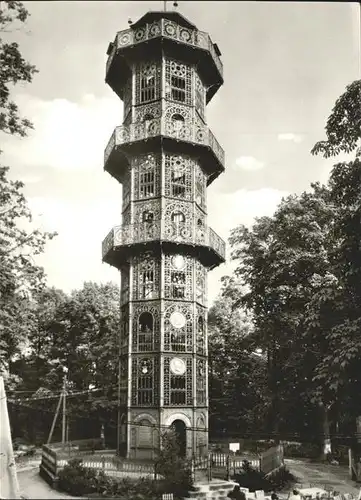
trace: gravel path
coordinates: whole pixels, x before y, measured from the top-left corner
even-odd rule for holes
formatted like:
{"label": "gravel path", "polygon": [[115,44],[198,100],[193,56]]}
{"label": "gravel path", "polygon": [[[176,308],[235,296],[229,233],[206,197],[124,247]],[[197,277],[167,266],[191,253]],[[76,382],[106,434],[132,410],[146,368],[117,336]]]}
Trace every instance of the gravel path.
{"label": "gravel path", "polygon": [[18,480],[20,487],[21,493],[25,496],[30,499],[73,499],[77,498],[68,495],[64,493],[59,492],[51,488],[40,476],[38,467],[33,467],[35,468],[20,470],[17,472]]}
{"label": "gravel path", "polygon": [[348,475],[348,468],[344,466],[331,465],[327,464],[315,463],[299,460],[285,459],[285,463],[288,469],[298,478],[298,482],[304,487],[308,487],[310,484],[321,488],[328,487],[333,488],[341,493],[351,493],[357,498],[361,485],[350,479]]}

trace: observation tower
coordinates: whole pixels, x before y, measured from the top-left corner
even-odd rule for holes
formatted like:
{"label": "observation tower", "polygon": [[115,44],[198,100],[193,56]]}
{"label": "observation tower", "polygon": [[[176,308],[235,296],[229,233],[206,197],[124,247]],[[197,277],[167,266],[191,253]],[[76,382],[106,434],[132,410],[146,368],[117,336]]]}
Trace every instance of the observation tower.
{"label": "observation tower", "polygon": [[121,305],[119,384],[120,412],[119,452],[129,458],[153,459],[160,444],[160,433],[171,426],[176,430],[181,451],[186,456],[207,454],[208,448],[207,278],[207,272],[225,261],[225,243],[207,224],[207,187],[224,171],[225,157],[223,150],[208,127],[206,120],[206,106],[223,83],[223,69],[218,48],[206,34],[176,11],[150,11],[117,35],[107,50],[106,82],[124,103],[124,123],[115,129],[105,150],[104,169],[122,185],[122,223],[111,230],[102,245],[102,261],[117,268],[121,275]]}

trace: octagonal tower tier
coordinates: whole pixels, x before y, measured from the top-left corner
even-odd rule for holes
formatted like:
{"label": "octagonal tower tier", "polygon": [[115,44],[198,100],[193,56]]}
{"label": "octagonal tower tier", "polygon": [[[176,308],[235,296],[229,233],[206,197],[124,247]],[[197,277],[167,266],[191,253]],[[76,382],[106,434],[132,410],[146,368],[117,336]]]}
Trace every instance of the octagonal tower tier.
{"label": "octagonal tower tier", "polygon": [[123,185],[122,224],[111,230],[103,242],[103,260],[121,271],[121,319],[120,375],[121,413],[120,452],[128,457],[153,458],[160,444],[160,433],[171,425],[177,433],[182,452],[188,456],[206,454],[208,447],[207,311],[206,295],[207,271],[225,261],[225,243],[207,224],[206,188],[224,169],[224,152],[206,125],[205,107],[223,82],[220,52],[210,38],[177,12],[149,12],[127,30],[118,33],[114,42],[109,45],[105,80],[124,102],[124,124],[116,128],[105,150],[104,169]]}

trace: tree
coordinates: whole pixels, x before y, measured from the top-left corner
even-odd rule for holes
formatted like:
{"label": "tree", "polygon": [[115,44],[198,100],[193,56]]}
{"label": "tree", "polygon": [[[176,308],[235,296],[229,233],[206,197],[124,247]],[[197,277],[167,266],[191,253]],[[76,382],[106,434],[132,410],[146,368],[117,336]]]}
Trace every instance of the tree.
{"label": "tree", "polygon": [[51,341],[50,355],[52,360],[51,367],[46,378],[45,387],[53,390],[62,386],[63,368],[67,368],[68,390],[84,393],[76,398],[69,401],[69,414],[76,424],[72,427],[74,432],[88,432],[84,423],[80,423],[79,416],[88,417],[105,422],[115,418],[115,411],[117,407],[118,341],[120,316],[119,303],[120,298],[118,287],[111,283],[98,285],[92,282],[86,282],[82,289],[73,291],[70,296],[59,304],[52,319],[47,326],[48,331],[47,335]]}
{"label": "tree", "polygon": [[[33,257],[43,252],[47,241],[53,237],[56,233],[44,233],[31,226],[31,214],[22,191],[24,186],[21,182],[8,180],[8,167],[0,165],[0,335],[0,369],[9,374],[7,388],[20,381],[11,376],[11,362],[18,357],[27,344],[27,336],[32,320],[32,295],[44,286],[45,280],[44,270],[34,263]],[[29,14],[21,2],[11,0],[1,3],[0,17],[0,132],[23,137],[32,125],[30,121],[21,117],[17,106],[11,98],[11,90],[14,85],[24,82],[30,82],[37,69],[23,58],[16,42],[3,40],[19,26],[24,25]]]}
{"label": "tree", "polygon": [[33,127],[31,123],[27,118],[22,118],[19,114],[18,106],[11,98],[11,87],[19,83],[24,82],[30,83],[37,69],[23,58],[20,51],[19,46],[16,42],[5,42],[4,37],[7,33],[11,33],[16,29],[18,25],[23,26],[30,14],[21,2],[13,0],[7,0],[0,3],[0,31],[1,35],[0,42],[0,131],[13,135],[25,136],[28,129]]}
{"label": "tree", "polygon": [[[361,249],[360,245],[361,233],[361,149],[358,148],[354,159],[348,162],[337,163],[332,169],[329,181],[330,197],[340,210],[340,216],[335,220],[334,235],[341,243],[338,249],[333,255],[334,267],[336,271],[336,278],[325,284],[321,283],[310,307],[310,329],[322,331],[329,342],[329,351],[318,368],[316,375],[318,379],[328,384],[330,389],[334,394],[343,392],[343,403],[347,403],[347,412],[355,418],[361,414],[361,399],[359,395],[359,389],[361,381],[361,340],[359,335],[361,324]],[[361,80],[357,80],[347,87],[345,91],[336,102],[326,124],[327,140],[318,142],[312,150],[312,154],[321,154],[325,157],[337,156],[340,152],[351,153],[359,146],[361,134]],[[357,453],[361,456],[360,448]]]}
{"label": "tree", "polygon": [[327,137],[327,141],[320,141],[316,143],[311,152],[313,154],[321,154],[326,158],[337,155],[342,152],[346,153],[350,153],[356,149],[360,139],[361,121],[361,80],[356,80],[346,88],[346,90],[337,100],[329,117],[325,128]]}
{"label": "tree", "polygon": [[322,386],[320,393],[315,390],[312,371],[319,361],[326,347],[322,337],[310,339],[305,328],[305,309],[313,294],[314,276],[326,276],[329,269],[329,249],[333,243],[330,234],[336,209],[330,201],[327,188],[316,183],[311,185],[313,191],[290,196],[281,202],[273,217],[264,217],[257,219],[251,230],[242,225],[232,231],[230,241],[233,250],[232,256],[238,263],[235,274],[249,290],[240,295],[234,306],[241,304],[253,312],[256,336],[259,345],[267,352],[268,364],[268,385],[271,401],[269,416],[269,431],[277,437],[282,429],[289,430],[290,409],[299,409],[302,404],[305,412],[317,401],[322,407],[329,396]]}
{"label": "tree", "polygon": [[213,435],[221,435],[225,430],[228,434],[239,435],[251,434],[260,431],[262,427],[262,418],[265,399],[263,392],[266,372],[264,359],[256,355],[253,351],[252,337],[253,327],[250,315],[238,309],[232,309],[233,295],[237,289],[237,283],[231,278],[223,278],[223,284],[222,293],[210,309],[208,318],[209,354],[209,367],[210,431]]}

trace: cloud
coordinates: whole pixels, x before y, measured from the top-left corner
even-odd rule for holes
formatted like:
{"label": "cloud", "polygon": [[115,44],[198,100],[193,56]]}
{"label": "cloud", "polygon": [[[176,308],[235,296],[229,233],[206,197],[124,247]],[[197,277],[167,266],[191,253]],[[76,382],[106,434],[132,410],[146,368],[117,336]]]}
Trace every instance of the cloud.
{"label": "cloud", "polygon": [[17,97],[22,113],[33,121],[35,129],[29,133],[28,137],[21,141],[21,149],[17,139],[12,137],[6,138],[4,146],[7,161],[15,165],[20,164],[28,168],[41,166],[65,170],[89,170],[101,168],[103,163],[103,152],[114,128],[121,123],[122,105],[118,98],[96,98],[90,94],[84,96],[78,104],[65,99],[58,99],[47,101],[22,95]]}
{"label": "cloud", "polygon": [[303,140],[303,136],[298,134],[290,133],[280,133],[277,138],[278,138],[279,141],[291,141],[297,143],[301,143]]}
{"label": "cloud", "polygon": [[114,197],[106,199],[95,200],[91,199],[86,203],[79,204],[76,200],[69,202],[60,199],[41,197],[32,197],[27,200],[34,216],[34,224],[44,231],[56,231],[59,235],[48,243],[43,254],[35,257],[36,262],[43,266],[48,277],[48,284],[61,288],[66,291],[81,287],[83,282],[89,280],[99,282],[114,281],[119,284],[119,274],[116,269],[102,263],[101,244],[112,226],[119,224],[120,200]]}
{"label": "cloud", "polygon": [[237,158],[235,162],[236,166],[243,170],[250,171],[254,171],[261,170],[265,165],[264,163],[251,156],[242,156],[238,158]]}

